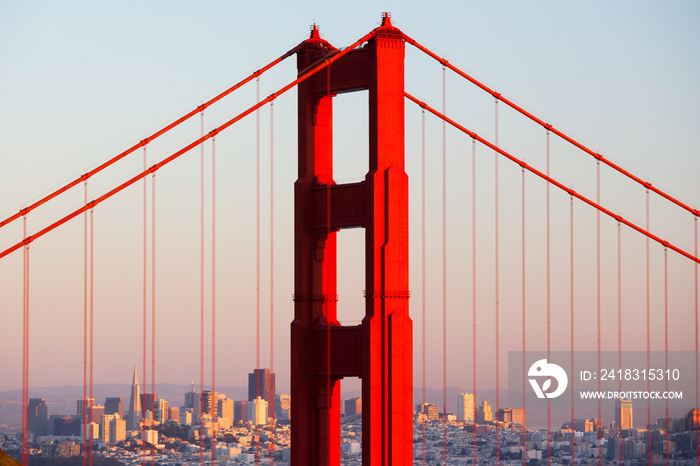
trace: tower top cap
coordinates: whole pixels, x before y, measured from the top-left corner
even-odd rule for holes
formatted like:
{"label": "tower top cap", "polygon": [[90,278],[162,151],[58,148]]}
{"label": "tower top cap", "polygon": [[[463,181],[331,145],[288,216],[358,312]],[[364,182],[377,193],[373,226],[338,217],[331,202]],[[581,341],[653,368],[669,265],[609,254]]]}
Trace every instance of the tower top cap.
{"label": "tower top cap", "polygon": [[311,31],[309,39],[320,39],[320,35],[318,26],[315,22],[311,25],[310,31]]}
{"label": "tower top cap", "polygon": [[383,12],[382,15],[382,21],[381,26],[392,26],[391,21],[391,13],[389,12]]}

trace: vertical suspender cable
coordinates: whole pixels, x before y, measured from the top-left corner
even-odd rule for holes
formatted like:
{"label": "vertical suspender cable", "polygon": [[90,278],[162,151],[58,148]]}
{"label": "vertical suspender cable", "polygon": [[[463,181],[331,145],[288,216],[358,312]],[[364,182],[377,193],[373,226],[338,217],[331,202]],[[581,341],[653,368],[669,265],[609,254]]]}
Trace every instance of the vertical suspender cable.
{"label": "vertical suspender cable", "polygon": [[[646,338],[647,360],[647,370],[651,370],[650,355],[650,245],[648,235],[646,238]],[[645,228],[649,232],[650,220],[649,191],[648,188],[646,191],[646,221]],[[647,401],[647,431],[651,433],[651,411],[650,398]],[[648,462],[650,465],[652,460],[651,441],[651,435],[649,434],[647,445],[647,456]],[[650,380],[647,380],[647,391],[650,391]]]}
{"label": "vertical suspender cable", "polygon": [[[216,395],[216,380],[215,376],[216,370],[216,313],[216,251],[215,247],[216,243],[215,202],[215,136],[212,139],[212,266],[211,300],[212,312],[212,376],[213,412],[213,420],[218,417],[218,403]],[[214,430],[212,437],[212,465],[215,465],[216,433]],[[214,421],[213,426],[218,427],[218,423]]]}
{"label": "vertical suspender cable", "polygon": [[[622,283],[621,246],[621,224],[618,220],[617,229],[617,242],[618,246],[617,255],[617,276],[618,320],[618,368],[622,369],[621,361],[622,341],[622,294],[621,296],[622,288]],[[621,379],[619,379],[620,383]]]}
{"label": "vertical suspender cable", "polygon": [[472,138],[472,347],[472,359],[473,377],[472,386],[475,399],[473,417],[475,428],[473,434],[473,464],[477,465],[477,448],[476,425],[476,415],[477,359],[477,304],[476,295],[477,291],[476,264],[476,167],[476,140]]}
{"label": "vertical suspender cable", "polygon": [[[211,290],[212,296],[211,300],[212,312],[212,393],[216,394],[216,301],[216,215],[216,183],[215,185],[216,175],[215,154],[216,156],[215,136],[212,140],[212,277]],[[215,464],[215,451],[216,435],[212,435],[212,464]],[[215,397],[214,403],[217,405],[215,408],[218,414],[218,402]],[[218,427],[218,423],[213,424]]]}
{"label": "vertical suspender cable", "polygon": [[[700,410],[700,358],[699,335],[699,303],[700,299],[698,287],[698,264],[695,262],[694,267],[695,278],[694,282],[695,290],[695,355],[696,359],[695,363],[696,375],[696,405]],[[695,423],[696,433],[696,452],[698,453],[696,456],[696,465],[700,466],[700,422]],[[695,244],[694,255],[698,258],[698,217],[697,214],[694,218],[694,224]]]}
{"label": "vertical suspender cable", "polygon": [[[204,443],[203,439],[204,429],[203,417],[204,411],[204,391],[203,387],[204,379],[204,147],[201,143],[200,148],[201,152],[200,157],[201,161],[200,178],[200,274],[200,376],[199,413],[200,429],[199,433],[200,439],[200,465],[204,465]],[[204,136],[204,113],[200,111],[200,119],[201,135]]]}
{"label": "vertical suspender cable", "polygon": [[[28,328],[29,324],[28,320],[29,296],[29,275],[28,271],[29,267],[29,245],[24,247],[23,256],[23,336],[22,349],[23,349],[22,376],[22,466],[28,466],[28,368]],[[26,239],[26,214],[23,218],[23,235]]]}
{"label": "vertical suspender cable", "polygon": [[[274,101],[270,103],[270,372],[274,375],[274,274]],[[271,433],[270,446],[270,465],[274,465],[274,459],[276,428],[275,395],[275,385],[271,384],[271,393],[270,400],[273,405],[270,409],[272,413],[273,420]]]}
{"label": "vertical suspender cable", "polygon": [[[668,281],[668,249],[666,246],[664,249],[664,342],[665,364],[666,373],[668,373],[669,368],[668,359]],[[669,426],[669,407],[668,398],[665,399],[665,413],[666,423],[665,427],[666,459],[666,465],[669,466],[670,445]],[[669,377],[665,377],[665,389],[668,393],[669,385]]]}
{"label": "vertical suspender cable", "polygon": [[[82,425],[87,426],[87,413],[85,407],[85,401],[87,397],[87,336],[88,314],[88,215],[85,211],[84,220],[84,304],[84,332],[83,351],[84,355],[83,368],[83,408]],[[84,426],[82,429],[83,453],[83,466],[86,466],[87,460],[87,447],[86,430]],[[87,181],[84,182],[84,204],[88,203],[88,190]]]}
{"label": "vertical suspender cable", "polygon": [[[260,112],[258,108],[256,111],[256,367],[257,371],[256,380],[256,399],[260,394]],[[260,458],[260,453],[259,430],[256,410],[254,423],[255,427],[256,451],[256,465],[259,465]],[[260,102],[260,79],[258,75],[256,79],[256,103]]]}
{"label": "vertical suspender cable", "polygon": [[92,423],[93,419],[92,412],[92,407],[94,403],[93,387],[94,351],[93,353],[94,333],[94,251],[94,211],[91,207],[90,212],[90,272],[89,284],[90,290],[89,303],[90,311],[90,327],[89,331],[90,349],[90,369],[89,367],[90,390],[89,417],[88,422],[90,435],[89,436],[89,465],[92,466],[93,460],[92,456],[93,442],[93,434]]}
{"label": "vertical suspender cable", "polygon": [[[596,210],[596,218],[597,238],[596,242],[597,252],[597,291],[596,295],[597,299],[597,368],[599,374],[601,367],[601,260],[600,237],[600,210]],[[596,166],[596,201],[600,206],[600,161],[598,160]],[[600,399],[597,400],[597,421],[600,425],[602,414],[602,404]],[[602,429],[598,426],[598,444],[601,445],[602,433]],[[602,466],[602,447],[598,453],[598,464]],[[600,376],[597,380],[598,389],[600,392],[601,386]]]}
{"label": "vertical suspender cable", "polygon": [[[152,177],[152,226],[151,231],[152,235],[151,254],[151,348],[151,354],[152,358],[151,365],[151,430],[150,435],[153,435],[155,420],[155,386],[156,374],[155,370],[156,346],[155,342],[156,330],[156,259],[156,172],[153,172]],[[155,446],[151,441],[151,464],[155,466]]]}
{"label": "vertical suspender cable", "polygon": [[[331,367],[331,339],[330,304],[326,302],[326,379],[327,395],[332,402]],[[330,188],[331,184],[331,178],[329,177],[326,186],[326,236],[329,240],[331,232],[331,202],[330,198],[331,194]],[[329,401],[329,406],[327,410],[327,425],[330,430],[332,415],[332,407]],[[331,464],[332,448],[328,448],[328,464]]]}
{"label": "vertical suspender cable", "polygon": [[[144,393],[146,388],[147,378],[147,178],[144,176],[143,185],[143,274],[143,367],[143,375]],[[143,167],[145,172],[147,164],[147,157],[146,148],[144,145],[143,158]],[[145,466],[146,446],[144,440],[142,452],[142,466]],[[141,416],[145,415],[146,410],[146,406],[141,406]],[[132,427],[136,428],[138,426],[134,422],[134,420],[130,420]],[[134,399],[134,404],[138,401]]]}
{"label": "vertical suspender cable", "polygon": [[[331,341],[330,304],[327,302],[326,313],[326,370],[327,396],[332,400],[331,371]],[[329,170],[327,174],[328,178],[326,182],[326,234],[327,242],[330,238],[331,230],[331,193],[330,189],[332,180],[332,172]],[[330,90],[331,76],[330,71],[331,69],[330,64],[326,69],[326,98],[331,99]],[[329,405],[328,414],[327,425],[330,430],[331,423],[332,411],[333,407]],[[332,139],[328,138],[327,154],[332,154]],[[328,448],[328,464],[331,464],[331,456],[332,448]],[[329,431],[328,438],[332,437]]]}
{"label": "vertical suspender cable", "polygon": [[[575,308],[574,303],[574,221],[574,200],[573,195],[570,195],[570,354],[571,373],[574,374],[574,358],[575,316],[574,312]],[[576,379],[572,376],[571,383],[571,444],[571,451],[572,459],[575,458],[575,432],[574,427],[575,411],[574,384]]]}
{"label": "vertical suspender cable", "polygon": [[[425,109],[422,109],[422,118],[421,122],[422,126],[421,139],[421,314],[422,322],[421,326],[422,354],[422,407],[426,402],[426,240],[425,236],[426,230],[426,186],[425,163]],[[422,421],[422,446],[423,448],[422,461],[423,466],[426,466],[426,420]]]}
{"label": "vertical suspender cable", "polygon": [[[618,369],[622,371],[622,294],[621,296],[622,287],[621,244],[621,224],[618,220],[617,225],[617,281],[618,333],[617,344],[618,342]],[[621,426],[617,426],[618,430],[618,464],[622,464],[622,446],[623,442],[621,430]],[[622,377],[618,377],[618,391],[622,392]]]}
{"label": "vertical suspender cable", "polygon": [[26,324],[24,342],[25,365],[24,378],[24,403],[23,412],[25,417],[23,437],[24,448],[23,449],[28,465],[28,418],[27,413],[28,407],[29,373],[29,345],[30,323],[30,265],[29,246],[25,248],[26,253],[26,257],[25,261],[26,267],[25,312],[26,318],[25,317]]}
{"label": "vertical suspender cable", "polygon": [[[495,408],[497,414],[500,407],[500,334],[499,335],[500,325],[500,305],[499,300],[500,296],[499,281],[499,183],[499,154],[494,151],[495,173],[495,361],[496,383],[496,401]],[[496,421],[496,465],[500,464],[500,436],[499,425]],[[498,106],[499,100],[495,99],[495,146],[498,147]]]}
{"label": "vertical suspender cable", "polygon": [[[447,303],[446,280],[447,243],[446,230],[446,131],[446,123],[443,119],[442,126],[442,203],[443,210],[442,215],[442,286],[443,336],[443,427],[443,464],[447,464],[447,402],[446,389],[447,367],[447,355],[446,351],[447,345]],[[443,114],[446,114],[446,69],[443,65],[442,88]]]}
{"label": "vertical suspender cable", "polygon": [[[551,262],[550,257],[551,250],[550,243],[550,183],[546,183],[546,333],[547,357],[549,360],[551,348],[551,281],[550,266]],[[550,177],[550,133],[548,129],[546,132],[546,175]],[[550,442],[549,438],[550,420],[550,408],[548,402],[548,446]],[[548,459],[548,462],[552,461]]]}
{"label": "vertical suspender cable", "polygon": [[[547,355],[548,361],[550,357],[551,345],[551,265],[550,224],[550,183],[546,183],[546,327]],[[551,403],[550,398],[547,398],[547,463],[551,466]],[[549,178],[550,175],[550,131],[546,130],[546,173]]]}
{"label": "vertical suspender cable", "polygon": [[523,449],[522,456],[523,466],[526,466],[527,461],[526,446],[527,434],[526,436],[527,428],[526,394],[525,390],[526,370],[525,351],[526,353],[526,229],[525,214],[526,214],[525,191],[525,169],[522,167],[521,180],[521,215],[522,223],[521,228],[522,238],[521,251],[522,255],[521,262],[521,278],[522,282],[521,287],[522,299],[521,306],[522,316],[521,320],[522,332],[522,394],[523,413],[522,422],[523,423],[522,440]]}

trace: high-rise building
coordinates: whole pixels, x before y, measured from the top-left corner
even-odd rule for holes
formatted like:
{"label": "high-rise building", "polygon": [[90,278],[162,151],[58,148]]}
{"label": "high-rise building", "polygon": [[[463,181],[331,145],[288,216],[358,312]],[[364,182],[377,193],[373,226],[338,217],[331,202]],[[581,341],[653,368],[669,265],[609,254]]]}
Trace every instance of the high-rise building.
{"label": "high-rise building", "polygon": [[110,421],[109,426],[109,443],[117,443],[126,439],[126,424],[125,420],[116,417]]}
{"label": "high-rise building", "polygon": [[180,421],[180,408],[176,407],[169,407],[169,411],[168,420],[174,421],[178,423],[179,425]]}
{"label": "high-rise building", "polygon": [[418,411],[426,416],[427,421],[439,420],[439,407],[436,405],[428,403],[423,403],[422,405],[418,405]]}
{"label": "high-rise building", "polygon": [[104,406],[102,405],[94,404],[94,398],[85,398],[83,399],[77,400],[76,404],[77,408],[77,412],[76,417],[83,423],[83,412],[85,412],[86,416],[85,420],[89,423],[91,422],[99,425],[101,418],[104,413]]}
{"label": "high-rise building", "polygon": [[185,393],[185,398],[183,408],[184,406],[185,410],[190,409],[190,410],[199,409],[200,398],[199,397],[199,392],[196,391],[195,386],[193,381],[192,383],[191,391]]}
{"label": "high-rise building", "polygon": [[277,420],[290,420],[291,402],[291,396],[288,394],[280,394],[275,396],[275,412]]}
{"label": "high-rise building", "polygon": [[48,411],[45,399],[41,398],[31,398],[27,407],[28,411],[27,417],[28,421],[28,431],[33,433],[37,436],[42,436],[47,434]]}
{"label": "high-rise building", "polygon": [[53,421],[52,435],[59,436],[81,436],[81,428],[82,420],[72,416],[52,415],[50,420]]}
{"label": "high-rise building", "polygon": [[158,395],[155,393],[148,393],[144,392],[141,396],[141,402],[142,412],[145,413],[148,411],[153,411],[159,407],[158,402]]}
{"label": "high-rise building", "polygon": [[512,411],[512,423],[519,424],[522,426],[526,425],[525,424],[525,409],[521,408],[513,408]]}
{"label": "high-rise building", "polygon": [[218,400],[218,417],[231,419],[232,422],[234,418],[234,404],[232,399],[227,398],[223,398]]}
{"label": "high-rise building", "polygon": [[182,410],[184,411],[180,411],[180,416],[179,423],[182,425],[192,425],[192,412],[189,410]]}
{"label": "high-rise building", "polygon": [[591,432],[595,430],[595,426],[593,421],[588,419],[574,419],[574,430],[580,432]]}
{"label": "high-rise building", "polygon": [[234,420],[246,422],[248,420],[247,411],[247,401],[234,401]]}
{"label": "high-rise building", "polygon": [[106,414],[102,416],[100,424],[100,437],[99,437],[102,442],[109,443],[110,435],[110,421],[119,418],[118,414]]}
{"label": "high-rise building", "polygon": [[520,415],[522,410],[510,408],[500,408],[497,412],[496,419],[501,422],[510,424],[513,423],[520,423],[521,425],[520,419]]}
{"label": "high-rise building", "polygon": [[488,405],[487,401],[483,401],[481,405],[479,405],[476,411],[475,418],[475,423],[481,423],[492,422],[493,418],[492,410],[490,405]]}
{"label": "high-rise building", "polygon": [[169,405],[167,401],[163,399],[159,399],[156,403],[155,411],[154,416],[155,421],[161,424],[165,422],[168,418],[168,411]]}
{"label": "high-rise building", "polygon": [[250,373],[248,377],[248,401],[253,401],[259,396],[267,402],[269,406],[274,406],[275,380],[275,375],[268,369],[254,369],[253,373]]}
{"label": "high-rise building", "polygon": [[104,414],[104,406],[102,405],[94,404],[91,408],[91,416],[90,420],[94,423],[99,425],[101,419]]}
{"label": "high-rise building", "polygon": [[615,399],[615,421],[617,428],[625,430],[633,428],[633,404],[631,399]]}
{"label": "high-rise building", "polygon": [[82,419],[84,414],[85,414],[87,422],[90,422],[90,419],[87,418],[90,412],[90,408],[94,405],[94,398],[82,398],[77,400],[76,404],[77,408],[76,409],[76,417],[80,418]]}
{"label": "high-rise building", "polygon": [[209,390],[204,390],[202,393],[202,410],[203,414],[209,414],[212,418],[216,417],[215,415],[215,410],[218,408],[217,403],[217,393]]}
{"label": "high-rise building", "polygon": [[267,401],[258,396],[256,399],[247,403],[247,420],[253,423],[253,425],[263,425],[267,424],[268,420],[268,406]]}
{"label": "high-rise building", "polygon": [[124,414],[124,409],[122,399],[121,397],[107,397],[105,401],[105,415],[114,414],[118,414],[123,420]]}
{"label": "high-rise building", "polygon": [[474,422],[475,408],[475,394],[465,393],[460,393],[458,396],[458,403],[457,420],[461,421],[470,422]]}
{"label": "high-rise building", "polygon": [[354,415],[358,415],[362,414],[362,398],[353,398],[351,399],[345,400],[345,415],[347,416]]}
{"label": "high-rise building", "polygon": [[140,391],[136,366],[134,366],[134,370],[132,384],[127,422],[127,430],[137,430],[140,428],[140,424],[142,417],[142,413]]}

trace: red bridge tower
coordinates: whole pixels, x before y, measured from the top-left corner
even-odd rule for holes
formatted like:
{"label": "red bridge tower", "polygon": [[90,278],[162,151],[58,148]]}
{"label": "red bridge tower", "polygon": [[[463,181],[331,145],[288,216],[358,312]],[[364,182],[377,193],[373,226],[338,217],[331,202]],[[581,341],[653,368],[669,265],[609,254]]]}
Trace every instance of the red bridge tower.
{"label": "red bridge tower", "polygon": [[[291,466],[331,466],[340,464],[340,378],[360,377],[362,381],[362,455],[364,465],[412,465],[412,392],[413,388],[412,325],[408,310],[408,180],[404,166],[404,41],[402,32],[391,25],[389,15],[385,14],[382,24],[368,43],[344,56],[325,70],[302,82],[298,88],[298,179],[295,184],[295,314],[291,327],[291,407],[292,423]],[[362,182],[339,185],[333,181],[332,128],[332,99],[338,93],[369,90],[369,171]],[[349,227],[365,227],[366,313],[360,326],[341,326],[336,317],[336,232]],[[297,63],[299,72],[330,56],[337,50],[320,37],[316,26],[298,54]]]}

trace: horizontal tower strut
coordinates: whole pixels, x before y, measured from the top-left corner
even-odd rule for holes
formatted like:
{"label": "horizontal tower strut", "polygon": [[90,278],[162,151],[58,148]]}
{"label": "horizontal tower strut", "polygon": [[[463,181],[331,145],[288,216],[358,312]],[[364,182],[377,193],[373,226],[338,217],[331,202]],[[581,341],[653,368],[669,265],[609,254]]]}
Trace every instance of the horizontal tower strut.
{"label": "horizontal tower strut", "polygon": [[299,50],[300,44],[279,57],[219,94],[208,101],[198,106],[185,115],[169,124],[158,131],[142,140],[135,145],[110,159],[71,182],[47,195],[29,206],[22,209],[17,213],[0,222],[0,228],[8,224],[49,201],[108,167],[172,129],[189,119],[230,94],[253,79],[261,75],[287,58],[295,54]]}
{"label": "horizontal tower strut", "polygon": [[349,46],[322,61],[276,92],[274,92],[267,97],[208,133],[137,175],[99,197],[91,201],[36,233],[27,237],[21,241],[0,253],[0,259],[41,237],[84,212],[94,207],[150,174],[155,172],[187,152],[226,129],[253,112],[275,99],[321,70],[327,67],[346,54],[371,38],[377,33],[373,30]]}
{"label": "horizontal tower strut", "polygon": [[650,183],[641,179],[608,159],[585,146],[554,127],[550,124],[545,122],[474,78],[453,65],[445,59],[440,57],[405,34],[404,35],[405,41],[414,46],[453,71],[483,90],[541,126],[555,134],[576,147],[597,159],[636,182],[648,189],[696,216],[700,216],[700,210],[691,207],[674,197],[655,187]]}
{"label": "horizontal tower strut", "polygon": [[609,210],[597,203],[578,193],[572,189],[565,186],[549,176],[532,167],[522,160],[517,158],[504,150],[498,147],[481,137],[476,133],[468,129],[406,92],[405,97],[427,110],[451,125],[461,131],[512,161],[541,178],[594,208],[621,223],[633,229],[664,246],[697,263],[700,263],[700,258],[696,257],[682,249],[666,241]]}

